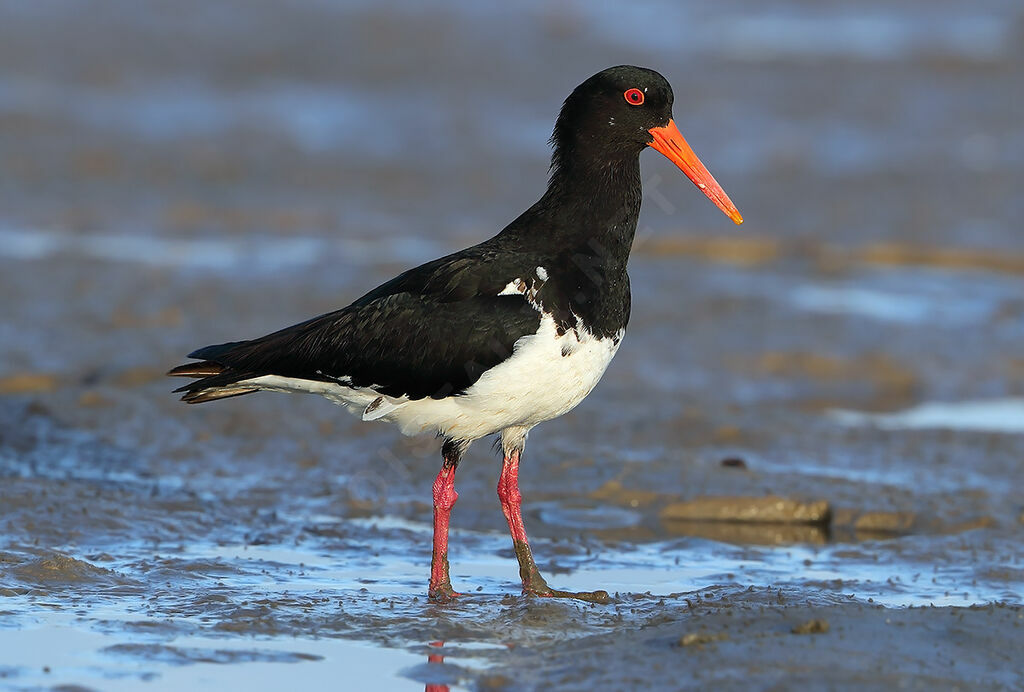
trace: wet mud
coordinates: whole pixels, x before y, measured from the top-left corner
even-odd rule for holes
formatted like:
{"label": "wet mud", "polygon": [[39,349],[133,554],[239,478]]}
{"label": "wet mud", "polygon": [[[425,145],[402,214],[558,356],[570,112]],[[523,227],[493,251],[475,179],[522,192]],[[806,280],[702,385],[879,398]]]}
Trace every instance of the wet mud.
{"label": "wet mud", "polygon": [[[14,689],[278,689],[282,687],[398,689],[1019,689],[1024,683],[1024,501],[1024,247],[1021,243],[1024,131],[1008,100],[1024,62],[1024,16],[1015,4],[991,0],[967,9],[950,3],[869,4],[860,8],[732,3],[701,11],[661,2],[626,10],[527,3],[514,12],[448,2],[429,10],[355,3],[97,4],[86,19],[69,3],[0,3],[0,611],[0,687]],[[643,157],[646,201],[631,267],[634,308],[627,339],[599,387],[577,410],[534,431],[521,468],[523,511],[538,567],[553,590],[608,593],[607,603],[525,596],[495,489],[501,463],[482,440],[460,466],[449,551],[454,602],[429,603],[431,484],[440,463],[439,442],[361,422],[320,398],[268,394],[195,407],[180,405],[164,372],[197,346],[260,334],[340,306],[403,269],[488,236],[541,194],[552,118],[568,89],[596,70],[621,61],[651,65],[676,85],[676,122],[748,219],[738,232],[667,164]]]}

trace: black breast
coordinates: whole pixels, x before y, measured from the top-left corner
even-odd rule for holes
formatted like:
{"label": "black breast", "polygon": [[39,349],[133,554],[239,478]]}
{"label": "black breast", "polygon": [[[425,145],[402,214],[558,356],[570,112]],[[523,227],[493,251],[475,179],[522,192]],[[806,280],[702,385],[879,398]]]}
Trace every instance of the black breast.
{"label": "black breast", "polygon": [[599,338],[614,337],[626,327],[630,313],[630,291],[629,278],[625,266],[621,266],[594,252],[592,248],[578,248],[564,253],[555,259],[549,271],[549,277],[537,293],[537,301],[543,311],[552,315],[560,334],[581,326]]}

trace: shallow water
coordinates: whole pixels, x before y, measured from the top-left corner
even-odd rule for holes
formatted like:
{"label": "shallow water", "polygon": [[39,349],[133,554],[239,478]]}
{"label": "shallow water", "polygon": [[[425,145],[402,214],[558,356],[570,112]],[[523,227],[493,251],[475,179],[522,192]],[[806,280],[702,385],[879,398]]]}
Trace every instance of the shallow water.
{"label": "shallow water", "polygon": [[[140,681],[156,689],[175,689],[185,684],[205,690],[244,685],[260,689],[276,688],[298,675],[315,688],[335,684],[380,684],[385,689],[413,689],[412,681],[431,682],[433,673],[413,651],[432,644],[419,638],[445,637],[443,653],[449,665],[483,674],[501,660],[511,644],[549,636],[586,637],[620,628],[634,618],[622,614],[624,603],[633,613],[639,596],[625,596],[643,588],[649,602],[722,600],[759,584],[766,586],[765,602],[829,598],[882,605],[888,608],[1019,603],[1024,592],[1024,565],[1012,540],[987,547],[994,560],[1010,559],[996,570],[989,561],[966,561],[958,557],[973,541],[930,539],[909,549],[882,540],[853,544],[750,546],[691,539],[608,545],[589,554],[559,554],[557,580],[580,589],[604,588],[617,592],[612,606],[558,605],[573,618],[569,628],[564,613],[531,613],[532,605],[514,593],[504,535],[461,530],[454,533],[453,578],[467,594],[454,609],[428,605],[422,598],[423,555],[404,556],[410,545],[427,544],[430,525],[386,518],[344,522],[373,548],[373,555],[359,559],[358,552],[303,545],[188,545],[156,554],[141,546],[120,545],[118,557],[106,554],[72,558],[69,553],[16,548],[1,555],[15,577],[3,588],[6,628],[0,629],[0,645],[10,658],[1,674],[19,686],[81,684],[108,689],[136,689]],[[546,555],[557,546],[540,540],[537,551]],[[326,532],[341,520],[320,518]],[[502,628],[479,627],[482,622],[504,622]],[[463,673],[439,680],[458,684]]]}
{"label": "shallow water", "polygon": [[836,410],[831,413],[836,420],[850,425],[867,424],[891,429],[895,428],[910,429],[916,428],[965,430],[987,432],[1024,433],[1024,399],[1018,398],[955,402],[925,402],[910,409],[889,414],[867,414],[860,412]]}
{"label": "shallow water", "polygon": [[[1021,243],[1024,131],[1010,101],[1023,62],[1020,3],[869,3],[863,6],[721,3],[712,8],[653,0],[624,9],[532,3],[495,11],[454,0],[425,10],[404,3],[190,3],[147,7],[111,0],[82,19],[71,2],[0,2],[0,372],[0,687],[130,689],[329,687],[571,689],[656,687],[1019,688],[1024,571],[1021,542],[1024,247]],[[524,509],[540,566],[554,587],[613,592],[611,605],[523,598],[494,488],[500,464],[482,441],[459,470],[451,552],[453,582],[466,596],[443,608],[425,602],[435,439],[404,439],[315,398],[261,395],[199,407],[181,406],[162,373],[197,346],[261,334],[339,306],[403,269],[487,237],[540,195],[551,122],[568,89],[601,67],[626,61],[657,67],[676,85],[676,120],[748,220],[738,232],[668,164],[644,154],[645,204],[631,266],[634,307],[629,336],[598,389],[577,410],[534,431],[523,465]],[[828,520],[803,524],[669,519],[668,509],[708,496],[736,506],[767,495],[828,502]]]}

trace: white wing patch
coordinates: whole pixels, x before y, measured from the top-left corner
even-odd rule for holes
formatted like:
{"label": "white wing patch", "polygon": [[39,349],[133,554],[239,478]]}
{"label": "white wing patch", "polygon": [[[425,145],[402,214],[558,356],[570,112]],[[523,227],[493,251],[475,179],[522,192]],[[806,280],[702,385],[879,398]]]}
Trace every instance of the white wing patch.
{"label": "white wing patch", "polygon": [[547,270],[541,266],[536,267],[536,278],[532,277],[528,280],[521,278],[516,278],[509,282],[497,295],[523,295],[532,306],[539,311],[543,311],[536,299],[537,293],[549,277]]}
{"label": "white wing patch", "polygon": [[509,282],[497,295],[510,295],[525,294],[526,290],[526,284],[522,279],[516,278]]}

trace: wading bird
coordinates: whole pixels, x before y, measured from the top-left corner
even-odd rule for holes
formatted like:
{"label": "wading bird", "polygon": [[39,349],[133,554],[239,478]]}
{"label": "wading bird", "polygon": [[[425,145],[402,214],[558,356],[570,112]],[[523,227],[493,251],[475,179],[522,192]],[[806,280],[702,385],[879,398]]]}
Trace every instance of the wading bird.
{"label": "wading bird", "polygon": [[603,70],[580,84],[564,102],[552,134],[553,153],[547,190],[537,202],[489,240],[406,271],[343,308],[259,338],[203,347],[188,355],[197,361],[174,368],[169,375],[198,378],[178,390],[193,404],[262,391],[316,393],[370,420],[394,422],[405,434],[433,432],[443,438],[441,468],[433,485],[433,550],[429,598],[444,602],[456,596],[450,581],[447,549],[450,512],[457,498],[453,480],[461,458],[472,441],[498,433],[504,458],[497,491],[509,527],[526,594],[606,600],[605,592],[573,593],[551,589],[539,572],[531,552],[521,512],[518,472],[528,433],[535,426],[572,410],[592,391],[620,346],[630,315],[630,288],[627,265],[642,200],[639,154],[649,145],[670,159],[736,224],[743,222],[740,213],[684,140],[672,118],[672,88],[660,73],[631,65]]}

